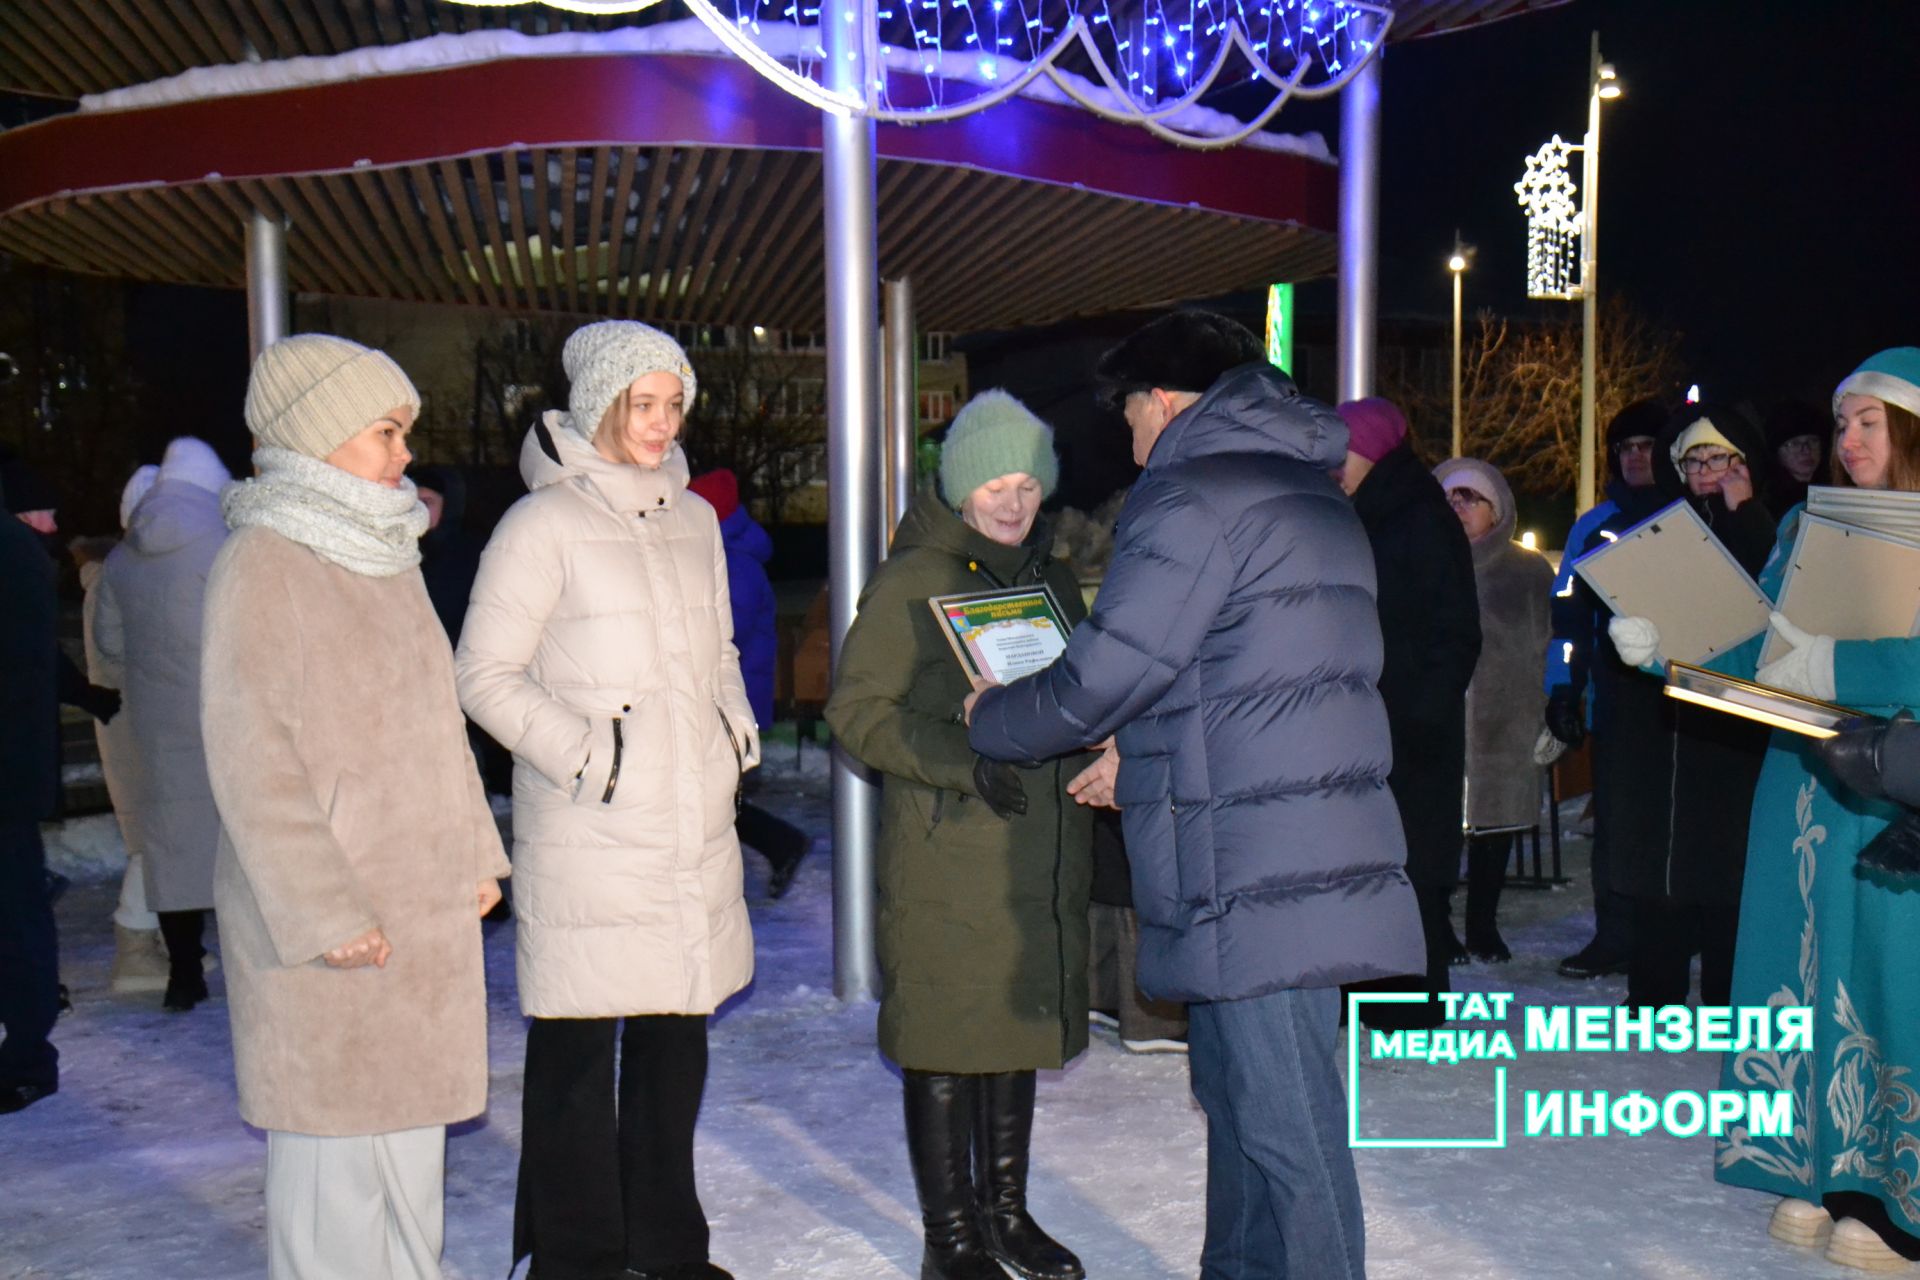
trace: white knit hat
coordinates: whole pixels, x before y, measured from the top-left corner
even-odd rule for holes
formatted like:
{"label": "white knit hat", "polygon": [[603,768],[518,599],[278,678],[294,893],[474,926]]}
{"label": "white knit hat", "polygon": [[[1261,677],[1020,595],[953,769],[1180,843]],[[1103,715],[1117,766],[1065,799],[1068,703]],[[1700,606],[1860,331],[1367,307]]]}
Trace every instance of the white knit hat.
{"label": "white knit hat", "polygon": [[698,392],[694,371],[679,343],[662,331],[636,321],[605,321],[586,325],[569,336],[562,351],[563,368],[569,380],[569,425],[579,436],[591,440],[609,407],[635,380],[648,374],[662,372],[677,375],[683,384],[685,406],[690,413]]}
{"label": "white knit hat", "polygon": [[148,463],[136,469],[123,487],[119,508],[120,526],[124,530],[129,526],[131,514],[159,478],[159,467]]}
{"label": "white knit hat", "polygon": [[259,444],[277,446],[322,460],[383,415],[404,404],[419,412],[420,396],[405,373],[385,354],[341,337],[322,334],[303,334],[284,338],[265,349],[253,364],[243,417]]}
{"label": "white knit hat", "polygon": [[159,479],[184,481],[217,496],[234,479],[212,446],[195,437],[183,436],[173,439],[168,445],[159,468]]}

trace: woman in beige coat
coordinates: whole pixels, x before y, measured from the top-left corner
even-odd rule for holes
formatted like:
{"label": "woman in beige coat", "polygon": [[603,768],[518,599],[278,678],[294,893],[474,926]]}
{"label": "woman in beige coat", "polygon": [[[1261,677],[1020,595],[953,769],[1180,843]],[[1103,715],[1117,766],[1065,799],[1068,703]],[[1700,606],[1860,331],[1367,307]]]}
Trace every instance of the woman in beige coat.
{"label": "woman in beige coat", "polygon": [[222,827],[214,879],[242,1118],[266,1131],[270,1277],[439,1277],[445,1126],[483,1111],[487,1093],[486,1014],[479,917],[496,902],[508,866],[473,762],[455,692],[451,656],[416,567],[427,514],[403,475],[418,393],[386,355],[326,335],[297,335],[270,346],[255,362],[245,407],[259,476],[226,489],[222,507],[232,529],[207,583],[201,714],[207,762]]}
{"label": "woman in beige coat", "polygon": [[707,1064],[706,1016],[751,979],[752,949],[734,821],[741,772],[758,761],[758,743],[733,641],[723,549],[713,508],[686,490],[688,468],[676,437],[696,390],[693,370],[672,338],[640,323],[621,321],[591,324],[570,336],[562,355],[571,384],[568,413],[551,413],[529,433],[520,464],[530,492],[503,517],[483,556],[455,663],[466,713],[513,754],[518,982],[529,1029],[514,1260],[531,1252],[538,1280],[599,1280],[623,1274],[691,1280],[728,1276],[708,1261],[708,1229],[694,1183],[693,1135]]}

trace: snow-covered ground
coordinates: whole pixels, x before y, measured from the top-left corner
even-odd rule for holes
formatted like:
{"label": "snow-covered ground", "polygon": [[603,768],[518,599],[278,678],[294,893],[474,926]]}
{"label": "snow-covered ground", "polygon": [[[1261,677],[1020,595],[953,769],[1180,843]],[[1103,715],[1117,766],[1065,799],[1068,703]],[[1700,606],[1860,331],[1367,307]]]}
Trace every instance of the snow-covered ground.
{"label": "snow-covered ground", "polygon": [[[63,870],[77,881],[59,904],[64,974],[76,1006],[55,1031],[63,1057],[61,1093],[0,1123],[0,1277],[218,1280],[263,1274],[263,1139],[236,1119],[225,1005],[219,998],[184,1016],[161,1013],[156,996],[113,997],[106,989],[115,883],[112,827],[87,819],[56,835]],[[716,1260],[745,1280],[917,1275],[918,1222],[901,1135],[897,1079],[874,1049],[872,1007],[842,1005],[832,998],[829,859],[821,847],[781,903],[764,899],[765,865],[750,854],[747,871],[760,959],[755,985],[714,1020],[712,1070],[700,1132],[700,1174]],[[1363,1150],[1357,1154],[1369,1222],[1369,1274],[1382,1280],[1532,1280],[1539,1277],[1656,1277],[1666,1280],[1857,1275],[1767,1238],[1770,1199],[1713,1182],[1710,1140],[1655,1136],[1544,1140],[1517,1136],[1522,1089],[1707,1090],[1716,1082],[1711,1055],[1525,1055],[1511,1067],[1514,1135],[1505,1150]],[[1099,1035],[1086,1056],[1043,1080],[1032,1186],[1036,1217],[1082,1256],[1097,1280],[1195,1276],[1203,1226],[1205,1129],[1179,1056],[1134,1057]],[[524,1024],[516,1012],[511,925],[487,927],[493,1098],[487,1117],[456,1129],[449,1146],[447,1272],[469,1278],[505,1276],[517,1154]],[[1537,1003],[1613,1003],[1624,993],[1620,979],[1574,984],[1554,975],[1553,960],[1583,943],[1589,898],[1579,885],[1554,892],[1509,890],[1502,914],[1515,963],[1457,971],[1458,985]],[[1376,1136],[1488,1134],[1492,1074],[1483,1066],[1361,1062],[1364,1128]],[[821,832],[829,810],[819,752],[794,770],[791,745],[772,748],[763,803]],[[1583,847],[1572,846],[1567,869],[1584,871]]]}

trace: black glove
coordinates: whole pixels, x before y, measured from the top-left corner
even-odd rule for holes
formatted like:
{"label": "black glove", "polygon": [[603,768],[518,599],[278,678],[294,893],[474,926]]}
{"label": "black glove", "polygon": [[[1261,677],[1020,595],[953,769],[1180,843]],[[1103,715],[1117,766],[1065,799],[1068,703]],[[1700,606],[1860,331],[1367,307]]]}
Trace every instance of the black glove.
{"label": "black glove", "polygon": [[1857,718],[1843,722],[1836,736],[1819,741],[1816,750],[1840,783],[1848,789],[1867,799],[1884,799],[1881,771],[1881,747],[1888,729],[1886,722],[1870,718]]}
{"label": "black glove", "polygon": [[1578,749],[1586,738],[1586,728],[1579,695],[1568,685],[1555,686],[1548,700],[1545,715],[1546,726],[1551,734],[1570,749]]}
{"label": "black glove", "polygon": [[75,702],[78,707],[92,716],[101,724],[109,724],[122,707],[121,693],[113,689],[88,683],[85,689],[82,700]]}
{"label": "black glove", "polygon": [[1906,812],[1868,842],[1858,855],[1859,865],[1890,877],[1909,880],[1920,879],[1920,814]]}
{"label": "black glove", "polygon": [[972,773],[975,787],[982,799],[997,817],[1006,820],[1026,813],[1028,806],[1027,796],[1017,770],[1010,764],[992,760],[977,754]]}

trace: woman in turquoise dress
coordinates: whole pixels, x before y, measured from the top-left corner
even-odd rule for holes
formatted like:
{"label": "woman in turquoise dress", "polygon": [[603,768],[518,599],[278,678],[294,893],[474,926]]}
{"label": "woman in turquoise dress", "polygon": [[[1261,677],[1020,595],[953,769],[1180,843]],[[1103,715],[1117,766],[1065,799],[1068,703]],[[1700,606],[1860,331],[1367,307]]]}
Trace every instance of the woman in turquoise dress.
{"label": "woman in turquoise dress", "polygon": [[[1806,737],[1774,733],[1754,801],[1733,979],[1734,1006],[1809,1006],[1813,1014],[1810,1052],[1752,1048],[1724,1056],[1722,1089],[1790,1092],[1795,1102],[1791,1136],[1762,1138],[1736,1126],[1716,1143],[1717,1178],[1784,1197],[1773,1215],[1771,1234],[1790,1243],[1817,1247],[1832,1229],[1828,1260],[1869,1270],[1904,1269],[1903,1258],[1920,1257],[1920,965],[1920,888],[1859,867],[1856,855],[1898,812],[1889,802],[1865,800],[1839,784]],[[1833,484],[1920,492],[1920,347],[1880,352],[1842,382],[1833,397],[1836,425]],[[1793,647],[1788,655],[1756,670],[1759,639],[1715,661],[1716,668],[1879,715],[1920,707],[1920,637],[1854,641],[1807,635],[1776,613],[1774,626]],[[1804,507],[1787,514],[1759,585],[1775,600]]]}

